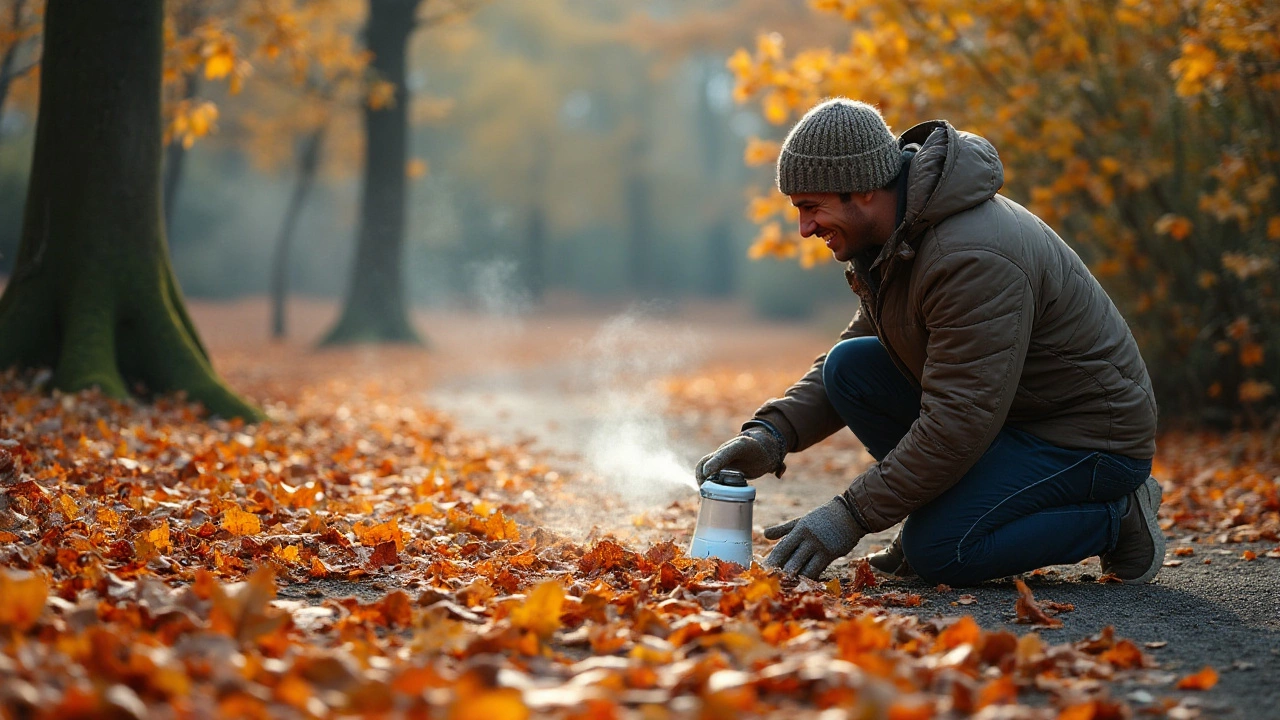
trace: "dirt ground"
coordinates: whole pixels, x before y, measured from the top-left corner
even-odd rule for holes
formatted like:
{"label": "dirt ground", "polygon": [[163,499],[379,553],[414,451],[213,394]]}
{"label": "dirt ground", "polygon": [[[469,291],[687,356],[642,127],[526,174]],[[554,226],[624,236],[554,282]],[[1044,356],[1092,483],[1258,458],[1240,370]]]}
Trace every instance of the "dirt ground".
{"label": "dirt ground", "polygon": [[[443,408],[464,428],[528,447],[566,475],[566,492],[555,499],[533,499],[528,520],[579,539],[611,535],[642,546],[661,539],[688,542],[698,508],[691,468],[698,458],[729,437],[760,402],[778,393],[832,343],[839,328],[832,323],[786,324],[761,322],[739,306],[702,303],[661,308],[609,307],[560,297],[536,313],[512,316],[464,310],[418,312],[415,319],[429,341],[429,348],[314,350],[314,343],[336,315],[333,304],[302,300],[291,306],[292,338],[277,344],[268,339],[265,302],[192,303],[193,314],[225,378],[267,406],[300,383],[376,384],[410,402]],[[1099,585],[1097,560],[1052,568],[1030,582],[1039,597],[1076,604],[1063,629],[1043,631],[1054,642],[1085,637],[1113,624],[1119,634],[1144,642],[1172,679],[1212,664],[1223,676],[1217,688],[1192,699],[1194,710],[1206,717],[1280,718],[1280,560],[1241,561],[1243,550],[1266,551],[1262,544],[1215,545],[1200,539],[1195,560],[1166,568],[1151,586]],[[789,461],[785,477],[757,480],[756,529],[798,515],[837,494],[871,460],[850,433],[842,433]],[[901,580],[888,583],[926,596],[922,615],[972,614],[986,627],[1013,626],[1013,584],[1001,581],[949,594]],[[682,379],[714,377],[742,390],[706,406],[697,405],[698,387]],[[1119,689],[1139,707],[1158,699],[1148,688]],[[865,538],[851,559],[885,544],[889,532]],[[1169,548],[1186,542],[1175,529]],[[827,572],[842,573],[848,559]],[[768,546],[758,537],[757,554]],[[961,605],[961,592],[973,598]]]}

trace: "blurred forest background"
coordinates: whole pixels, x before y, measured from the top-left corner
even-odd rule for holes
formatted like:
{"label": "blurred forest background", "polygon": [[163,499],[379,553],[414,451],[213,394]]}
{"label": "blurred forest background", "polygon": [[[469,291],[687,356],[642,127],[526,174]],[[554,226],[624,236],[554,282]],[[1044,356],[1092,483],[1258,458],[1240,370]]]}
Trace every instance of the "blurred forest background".
{"label": "blurred forest background", "polygon": [[[361,193],[373,174],[402,173],[408,194],[402,265],[409,303],[440,306],[487,304],[518,313],[553,296],[629,300],[723,298],[748,303],[764,316],[802,319],[830,313],[847,319],[853,300],[825,250],[799,240],[786,200],[770,188],[777,142],[800,113],[826,95],[846,95],[878,104],[896,132],[937,116],[991,138],[1007,166],[1006,194],[1037,212],[1084,257],[1124,311],[1144,349],[1166,414],[1224,423],[1271,418],[1280,374],[1280,304],[1274,281],[1280,254],[1280,8],[1263,0],[1118,0],[1114,2],[795,0],[171,0],[166,5],[164,204],[173,267],[187,297],[223,299],[283,291],[337,300],[348,291],[361,219]],[[5,0],[0,3],[0,275],[11,271],[20,236],[37,107],[42,2]],[[364,168],[364,113],[403,104],[410,129],[402,167]],[[405,77],[390,77],[364,31],[372,8],[408,7],[410,20],[386,24],[407,42]]]}

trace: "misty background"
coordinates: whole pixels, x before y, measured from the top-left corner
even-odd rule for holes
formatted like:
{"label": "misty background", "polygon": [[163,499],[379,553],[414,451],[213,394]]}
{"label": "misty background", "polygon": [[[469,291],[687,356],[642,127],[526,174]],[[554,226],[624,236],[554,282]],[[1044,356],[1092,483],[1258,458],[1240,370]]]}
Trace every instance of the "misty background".
{"label": "misty background", "polygon": [[[812,35],[815,18],[804,2],[527,2],[492,0],[462,19],[416,31],[410,45],[410,184],[405,281],[415,307],[456,307],[481,302],[477,268],[500,266],[505,295],[535,305],[550,296],[605,300],[721,298],[744,302],[766,318],[808,318],[829,299],[846,320],[854,302],[834,262],[806,271],[791,261],[748,261],[746,251],[757,231],[744,212],[751,195],[769,186],[771,168],[745,167],[743,153],[748,136],[772,134],[754,104],[736,104],[726,58],[761,32],[800,23]],[[176,272],[187,297],[224,301],[267,293],[274,246],[298,175],[298,155],[306,137],[283,120],[305,111],[289,82],[271,82],[272,67],[264,63],[243,93],[231,96],[221,84],[207,83],[198,90],[218,105],[217,130],[187,150],[167,235]],[[329,121],[316,184],[302,206],[288,270],[293,295],[340,299],[349,281],[356,229],[361,157],[360,107],[352,102]],[[10,101],[0,117],[0,275],[9,273],[17,247],[34,135],[35,105]]]}

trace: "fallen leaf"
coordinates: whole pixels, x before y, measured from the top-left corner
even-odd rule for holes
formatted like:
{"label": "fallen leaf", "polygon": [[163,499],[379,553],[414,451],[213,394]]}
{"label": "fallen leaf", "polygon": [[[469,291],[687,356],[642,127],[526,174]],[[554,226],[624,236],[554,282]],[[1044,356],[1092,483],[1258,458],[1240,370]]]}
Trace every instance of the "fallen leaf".
{"label": "fallen leaf", "polygon": [[0,568],[0,628],[9,628],[20,633],[32,627],[42,614],[48,594],[47,580],[42,575],[23,573],[12,573]]}
{"label": "fallen leaf", "polygon": [[1182,690],[1207,690],[1213,687],[1217,684],[1219,677],[1217,672],[1211,666],[1205,666],[1203,669],[1196,673],[1181,678],[1176,684],[1176,688]]}
{"label": "fallen leaf", "polygon": [[562,624],[560,618],[565,596],[564,587],[557,581],[547,581],[535,587],[521,605],[511,611],[511,622],[514,627],[532,632],[540,639],[544,641],[552,637]]}
{"label": "fallen leaf", "polygon": [[229,506],[224,512],[221,527],[234,535],[240,536],[253,535],[261,532],[261,523],[257,515],[245,511],[235,506]]}
{"label": "fallen leaf", "polygon": [[1019,578],[1014,581],[1019,594],[1015,605],[1016,617],[1016,622],[1024,624],[1050,628],[1057,628],[1063,625],[1062,621],[1047,615],[1044,611],[1036,602],[1031,591],[1024,581]]}

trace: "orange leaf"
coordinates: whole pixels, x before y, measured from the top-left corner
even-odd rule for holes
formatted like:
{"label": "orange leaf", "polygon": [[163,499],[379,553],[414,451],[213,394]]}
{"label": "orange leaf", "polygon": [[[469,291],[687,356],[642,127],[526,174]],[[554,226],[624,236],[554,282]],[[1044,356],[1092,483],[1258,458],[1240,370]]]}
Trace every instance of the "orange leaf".
{"label": "orange leaf", "polygon": [[405,533],[398,527],[398,518],[393,518],[390,522],[370,526],[363,523],[358,523],[351,529],[361,544],[368,547],[376,547],[388,541],[394,542],[396,551],[402,551],[405,543]]}
{"label": "orange leaf", "polygon": [[1017,686],[1008,675],[997,678],[984,686],[980,691],[976,706],[979,710],[989,705],[1015,703],[1017,699]]}
{"label": "orange leaf", "polygon": [[1062,626],[1062,621],[1047,615],[1044,611],[1036,602],[1030,589],[1022,579],[1018,578],[1015,582],[1019,595],[1015,605],[1016,615],[1016,622],[1025,624],[1029,623],[1034,625],[1055,628]]}
{"label": "orange leaf", "polygon": [[980,628],[971,616],[966,615],[948,627],[940,633],[933,647],[934,652],[950,650],[965,644],[976,645],[983,635]]}
{"label": "orange leaf", "polygon": [[1137,646],[1128,640],[1122,639],[1112,648],[1102,654],[1102,659],[1121,669],[1130,669],[1144,667],[1147,663],[1146,657]]}
{"label": "orange leaf", "polygon": [[274,573],[269,567],[263,566],[253,573],[246,581],[225,585],[214,585],[211,591],[212,606],[209,617],[211,627],[215,630],[244,642],[248,642],[277,629],[289,620],[289,616],[269,606],[276,594]]}
{"label": "orange leaf", "polygon": [[389,540],[377,545],[368,562],[371,567],[379,567],[396,564],[399,560],[395,542]]}
{"label": "orange leaf", "polygon": [[923,703],[895,703],[889,707],[887,716],[889,720],[930,720],[933,716],[933,706]]}
{"label": "orange leaf", "polygon": [[224,512],[221,526],[233,535],[242,536],[256,534],[261,532],[261,523],[258,517],[235,506],[230,506]]}
{"label": "orange leaf", "polygon": [[48,592],[48,587],[45,579],[42,575],[17,573],[11,574],[7,571],[0,569],[0,628],[11,628],[19,632],[23,632],[30,628],[42,614]]}
{"label": "orange leaf", "polygon": [[1177,689],[1184,690],[1207,690],[1213,687],[1217,684],[1219,677],[1217,672],[1211,666],[1206,666],[1201,670],[1194,674],[1181,678],[1176,685]]}
{"label": "orange leaf", "polygon": [[448,720],[525,720],[530,717],[530,711],[523,702],[521,692],[513,688],[500,688],[498,689],[475,689],[465,692],[460,689],[458,699],[449,710]]}
{"label": "orange leaf", "polygon": [[539,639],[548,640],[561,626],[560,614],[564,603],[565,593],[563,586],[558,581],[548,581],[539,585],[532,590],[521,605],[512,610],[510,618],[514,627],[533,632]]}

